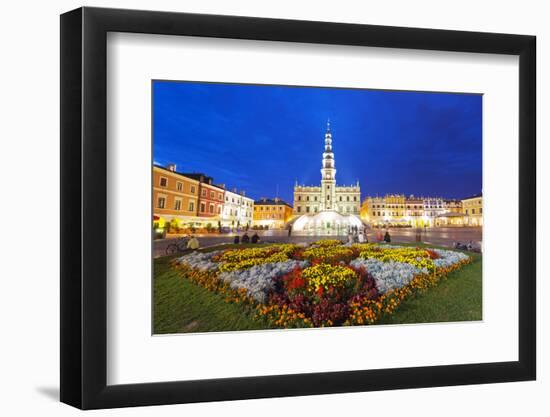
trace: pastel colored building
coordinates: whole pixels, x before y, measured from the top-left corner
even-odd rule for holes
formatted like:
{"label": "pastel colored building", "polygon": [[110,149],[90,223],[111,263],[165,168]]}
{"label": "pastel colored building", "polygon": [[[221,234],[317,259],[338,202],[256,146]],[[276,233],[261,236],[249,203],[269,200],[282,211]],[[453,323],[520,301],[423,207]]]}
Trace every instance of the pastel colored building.
{"label": "pastel colored building", "polygon": [[225,190],[225,200],[221,219],[222,225],[232,228],[237,228],[241,227],[252,226],[253,217],[254,201],[252,198],[247,197],[245,191],[238,192],[235,187],[232,191]]}
{"label": "pastel colored building", "polygon": [[176,224],[180,227],[185,227],[186,224],[194,222],[197,214],[199,186],[199,181],[188,177],[176,171],[176,165],[171,165],[167,168],[155,165],[153,169],[153,211],[154,221],[158,224],[162,226],[167,222],[171,222]]}
{"label": "pastel colored building", "polygon": [[270,229],[283,229],[288,221],[293,217],[293,207],[279,198],[270,199],[266,198],[262,198],[254,202],[253,213],[253,225],[264,227],[266,226]]}
{"label": "pastel colored building", "polygon": [[217,227],[222,215],[225,191],[224,187],[213,183],[213,178],[202,173],[185,173],[184,175],[199,182],[198,207],[196,222],[205,228],[209,223],[211,227]]}
{"label": "pastel colored building", "polygon": [[462,200],[462,206],[463,212],[467,220],[467,225],[472,226],[483,226],[483,213],[482,194],[479,194],[463,199]]}

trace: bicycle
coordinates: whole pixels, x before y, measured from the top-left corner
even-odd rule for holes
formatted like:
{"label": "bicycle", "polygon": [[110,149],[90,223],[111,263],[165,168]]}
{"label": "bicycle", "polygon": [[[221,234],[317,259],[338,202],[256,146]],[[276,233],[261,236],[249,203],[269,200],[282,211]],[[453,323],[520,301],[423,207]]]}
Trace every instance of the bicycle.
{"label": "bicycle", "polygon": [[175,239],[175,242],[168,244],[165,251],[166,255],[171,255],[176,253],[183,252],[187,250],[187,245],[190,239],[190,236],[184,236],[186,237],[182,237]]}

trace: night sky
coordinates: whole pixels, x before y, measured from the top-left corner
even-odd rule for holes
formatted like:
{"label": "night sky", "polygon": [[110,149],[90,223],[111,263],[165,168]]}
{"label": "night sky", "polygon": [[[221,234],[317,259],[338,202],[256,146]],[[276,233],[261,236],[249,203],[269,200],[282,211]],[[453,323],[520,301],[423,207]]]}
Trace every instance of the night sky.
{"label": "night sky", "polygon": [[451,198],[462,198],[481,192],[482,182],[482,95],[347,89],[153,81],[153,132],[154,164],[176,163],[178,172],[202,172],[213,177],[215,183],[246,190],[248,196],[255,198],[278,196],[292,204],[294,183],[319,186],[321,162],[327,119],[331,121],[338,185],[348,185],[360,181],[362,197],[398,193]]}

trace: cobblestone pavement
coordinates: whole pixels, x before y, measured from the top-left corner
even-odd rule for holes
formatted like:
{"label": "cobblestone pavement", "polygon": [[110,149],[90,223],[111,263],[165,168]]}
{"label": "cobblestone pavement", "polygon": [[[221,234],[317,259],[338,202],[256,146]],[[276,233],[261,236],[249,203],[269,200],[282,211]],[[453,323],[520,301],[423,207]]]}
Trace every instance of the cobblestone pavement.
{"label": "cobblestone pavement", "polygon": [[[454,228],[430,228],[421,230],[421,240],[426,243],[447,247],[451,247],[454,242],[468,243],[470,241],[477,243],[482,242],[482,228],[466,227],[458,227]],[[257,231],[260,236],[263,243],[309,243],[324,238],[338,238],[345,240],[346,236],[315,236],[299,235],[293,234],[289,237],[287,231],[281,230]],[[213,234],[197,235],[201,247],[212,246],[227,243],[233,243],[235,233],[220,234],[212,233]],[[405,228],[391,228],[389,231],[393,243],[399,243],[414,242],[417,231],[417,229]],[[176,236],[170,236],[169,238],[160,240],[155,240],[153,245],[154,257],[159,257],[165,255],[166,248]],[[384,233],[386,230],[368,229],[367,234],[369,241],[376,241],[376,234],[379,232]],[[255,231],[250,230],[247,235],[252,236]]]}

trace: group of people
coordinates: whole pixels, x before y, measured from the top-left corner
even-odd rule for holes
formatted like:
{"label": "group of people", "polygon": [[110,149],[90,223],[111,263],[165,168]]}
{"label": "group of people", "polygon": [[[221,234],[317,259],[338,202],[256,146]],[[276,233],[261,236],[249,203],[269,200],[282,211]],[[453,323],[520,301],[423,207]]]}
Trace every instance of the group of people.
{"label": "group of people", "polygon": [[246,231],[241,238],[238,234],[234,238],[234,244],[244,243],[252,243],[254,244],[259,243],[260,239],[259,235],[255,232],[250,238],[247,233]]}
{"label": "group of people", "polygon": [[350,228],[347,239],[349,244],[358,243],[368,243],[368,237],[365,230],[364,229],[360,229],[356,226],[354,226]]}

